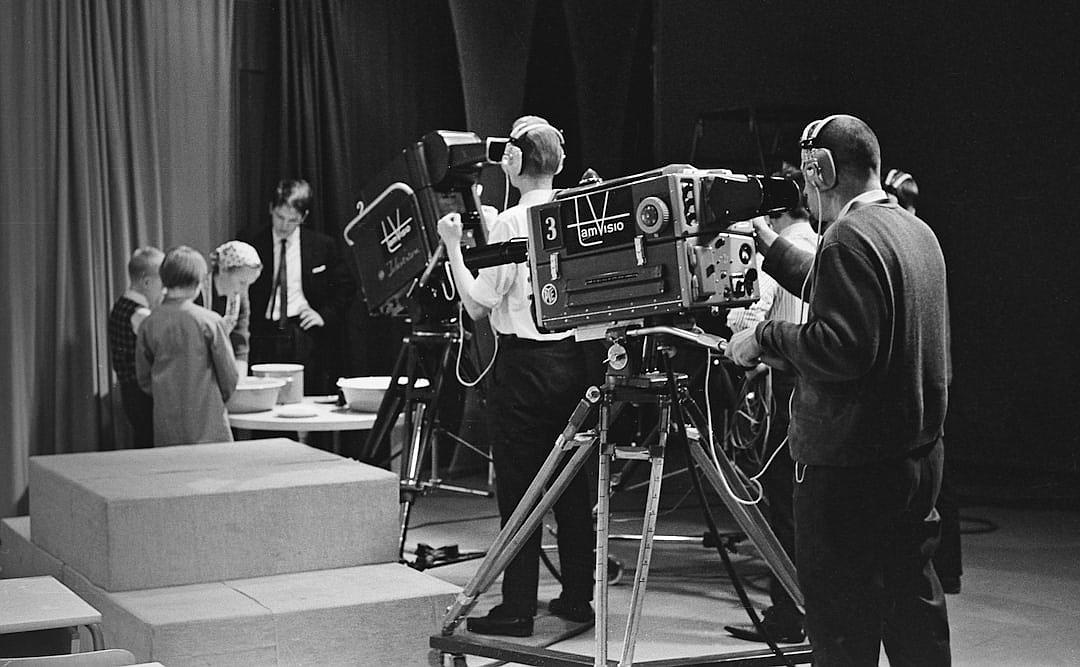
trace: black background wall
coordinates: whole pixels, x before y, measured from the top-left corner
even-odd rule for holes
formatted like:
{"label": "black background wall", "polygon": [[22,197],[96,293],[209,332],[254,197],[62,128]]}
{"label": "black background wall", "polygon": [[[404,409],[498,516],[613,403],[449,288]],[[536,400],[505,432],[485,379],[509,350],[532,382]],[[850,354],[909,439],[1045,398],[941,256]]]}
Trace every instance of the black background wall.
{"label": "black background wall", "polygon": [[947,429],[950,453],[961,460],[1055,471],[1080,469],[1080,437],[1072,419],[1078,396],[1077,305],[1074,252],[1077,240],[1078,144],[1078,12],[1074,3],[1019,4],[938,2],[896,3],[830,2],[801,3],[665,1],[656,5],[656,149],[660,163],[685,160],[696,115],[706,109],[752,105],[802,104],[855,114],[874,127],[882,144],[883,162],[915,174],[922,190],[919,213],[935,230],[943,245],[949,272],[953,332],[954,376]]}
{"label": "black background wall", "polygon": [[[340,12],[338,48],[343,64],[348,151],[337,179],[341,195],[326,208],[326,226],[339,228],[350,217],[348,187],[358,188],[402,146],[434,128],[471,129],[483,135],[502,134],[512,118],[526,112],[546,115],[567,133],[568,166],[558,185],[571,185],[586,165],[612,177],[689,159],[696,118],[707,110],[790,108],[854,113],[869,122],[881,139],[884,164],[915,173],[923,193],[919,211],[941,238],[948,265],[953,318],[954,382],[947,429],[951,453],[960,460],[1049,471],[1080,471],[1080,436],[1071,419],[1078,397],[1076,265],[1078,151],[1078,9],[1066,2],[1033,5],[955,2],[867,3],[851,0],[809,3],[696,0],[504,3],[500,0],[325,3]],[[236,14],[240,104],[238,155],[245,225],[265,216],[265,193],[285,167],[273,140],[277,95],[278,2],[239,0]],[[501,183],[486,174],[485,200],[501,204]],[[731,160],[742,159],[746,135],[735,127]],[[780,150],[788,149],[807,117],[780,135]],[[356,363],[374,372],[380,360],[362,356]]]}

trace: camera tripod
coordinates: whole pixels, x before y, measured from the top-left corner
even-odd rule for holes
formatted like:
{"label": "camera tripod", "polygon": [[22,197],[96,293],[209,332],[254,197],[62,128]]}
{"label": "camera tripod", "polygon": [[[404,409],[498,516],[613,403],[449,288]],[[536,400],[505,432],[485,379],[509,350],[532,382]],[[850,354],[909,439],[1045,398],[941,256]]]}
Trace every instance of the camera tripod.
{"label": "camera tripod", "polygon": [[[483,557],[483,552],[458,552],[456,545],[436,549],[419,544],[415,560],[410,562],[405,559],[404,552],[412,509],[416,499],[434,489],[475,496],[491,497],[491,489],[476,489],[445,483],[438,475],[437,442],[436,436],[445,436],[490,461],[490,456],[462,438],[444,428],[439,421],[438,412],[447,374],[453,374],[454,348],[462,339],[456,328],[450,326],[435,330],[415,329],[402,339],[402,345],[394,365],[388,388],[380,404],[375,423],[367,437],[361,459],[389,468],[394,455],[390,433],[404,412],[404,426],[408,441],[401,447],[400,476],[399,559],[418,570]],[[429,365],[430,383],[425,387],[418,386],[417,380],[424,369],[424,361],[436,361]],[[430,475],[425,479],[421,470],[425,454],[430,453]]]}
{"label": "camera tripod", "polygon": [[[581,665],[608,666],[608,609],[607,577],[611,472],[614,459],[649,461],[650,477],[634,583],[619,666],[632,664],[654,541],[667,440],[672,431],[685,440],[692,464],[696,464],[791,597],[801,606],[803,600],[791,561],[756,505],[739,503],[726,488],[744,498],[750,495],[742,477],[727,456],[710,457],[699,440],[687,438],[687,418],[701,435],[708,433],[706,420],[690,395],[686,375],[675,375],[665,361],[664,372],[635,372],[619,340],[644,335],[676,336],[716,350],[722,347],[723,339],[665,325],[607,333],[616,343],[609,350],[609,371],[602,388],[591,387],[579,403],[534,480],[496,538],[476,573],[444,614],[440,635],[430,637],[430,646],[455,665],[464,665],[464,655],[471,654],[536,665]],[[587,460],[596,445],[600,447],[595,558],[596,606],[595,652],[591,664],[582,656],[515,645],[506,642],[453,635],[456,628],[515,555]],[[657,440],[649,446],[620,446],[608,440],[609,429],[627,403],[656,403],[660,419]],[[666,659],[662,665],[698,665],[730,663],[734,657],[743,665],[782,664],[787,661],[810,662],[810,649],[805,646],[783,649],[781,657],[768,650],[679,660]],[[580,428],[598,410],[597,431],[579,433]]]}

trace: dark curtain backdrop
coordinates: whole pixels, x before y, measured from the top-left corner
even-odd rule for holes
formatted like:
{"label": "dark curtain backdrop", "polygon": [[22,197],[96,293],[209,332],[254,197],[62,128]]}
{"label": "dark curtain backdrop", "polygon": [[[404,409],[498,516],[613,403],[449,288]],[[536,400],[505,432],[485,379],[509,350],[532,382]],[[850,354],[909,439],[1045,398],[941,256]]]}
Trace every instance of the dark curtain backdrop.
{"label": "dark curtain backdrop", "polygon": [[187,243],[205,252],[220,238],[231,214],[229,131],[232,2],[218,0],[120,3],[103,0],[3,0],[0,4],[0,174],[0,251],[2,255],[0,307],[7,315],[0,323],[0,405],[0,516],[27,512],[26,479],[29,456],[120,447],[127,443],[106,345],[105,319],[112,302],[126,289],[126,257],[135,246]]}
{"label": "dark curtain backdrop", "polygon": [[[465,129],[464,112],[453,30],[447,5],[426,0],[240,0],[236,28],[238,92],[242,100],[237,109],[237,147],[242,195],[241,228],[252,230],[270,223],[266,205],[271,188],[282,177],[301,177],[311,182],[316,196],[310,224],[339,240],[344,225],[355,215],[355,203],[362,187],[407,144],[436,129]],[[342,351],[342,374],[387,374],[401,338],[407,332],[400,321],[369,316],[357,292],[348,317],[346,349]]]}
{"label": "dark curtain backdrop", "polygon": [[[592,167],[607,177],[621,176],[651,160],[651,145],[642,147],[635,134],[652,117],[651,101],[643,106],[631,102],[651,98],[650,50],[647,45],[642,53],[641,37],[649,39],[648,4],[644,0],[581,2],[505,2],[498,0],[450,0],[469,129],[483,136],[505,136],[515,118],[527,113],[543,116],[563,131],[567,142],[567,166],[555,183],[562,187],[575,185],[584,167]],[[501,173],[495,168],[484,173],[484,202],[502,207],[504,186]]]}
{"label": "dark curtain backdrop", "polygon": [[703,110],[754,105],[799,104],[852,113],[865,119],[880,136],[884,165],[914,173],[921,190],[919,212],[941,239],[949,272],[953,341],[954,378],[946,427],[949,452],[957,460],[1005,469],[1020,468],[1056,472],[1080,470],[1080,436],[1072,417],[1080,392],[1075,255],[1080,229],[1073,221],[1079,201],[1076,118],[1080,117],[1080,42],[1076,39],[1080,10],[1073,2],[984,6],[958,2],[870,3],[849,0],[827,3],[743,3],[726,1],[666,0],[657,3],[657,152],[665,162],[687,159],[695,116]]}

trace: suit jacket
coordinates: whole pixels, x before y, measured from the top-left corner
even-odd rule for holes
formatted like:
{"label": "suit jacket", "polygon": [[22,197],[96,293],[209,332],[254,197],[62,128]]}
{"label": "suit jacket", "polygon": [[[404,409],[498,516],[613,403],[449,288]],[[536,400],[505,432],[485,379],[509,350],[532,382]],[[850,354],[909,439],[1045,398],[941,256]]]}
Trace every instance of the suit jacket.
{"label": "suit jacket", "polygon": [[[324,318],[326,329],[337,328],[342,323],[354,289],[338,243],[332,237],[302,225],[299,230],[301,255],[302,287],[306,301]],[[244,240],[256,248],[265,268],[259,277],[249,288],[252,330],[268,327],[269,322],[265,317],[275,277],[273,269],[275,256],[278,251],[274,246],[272,228],[268,225],[252,237]]]}

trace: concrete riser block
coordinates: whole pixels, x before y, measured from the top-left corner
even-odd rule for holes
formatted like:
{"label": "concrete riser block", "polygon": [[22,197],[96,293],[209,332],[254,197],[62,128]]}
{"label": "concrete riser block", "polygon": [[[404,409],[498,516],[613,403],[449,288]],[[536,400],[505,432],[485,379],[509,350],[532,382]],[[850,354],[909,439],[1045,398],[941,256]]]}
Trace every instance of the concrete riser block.
{"label": "concrete riser block", "polygon": [[31,516],[34,542],[106,590],[115,592],[397,561],[398,479],[393,473],[282,439],[150,449],[32,457],[30,471]]}
{"label": "concrete riser block", "polygon": [[0,520],[0,578],[13,578],[48,575],[60,580],[64,563],[32,542],[29,516],[7,518]]}
{"label": "concrete riser block", "polygon": [[156,660],[172,667],[176,665],[396,665],[424,664],[428,653],[428,637],[438,631],[441,616],[460,588],[395,563],[224,582],[115,593],[104,592],[69,567],[64,569],[64,583],[102,612],[107,645],[128,648],[142,660]]}

